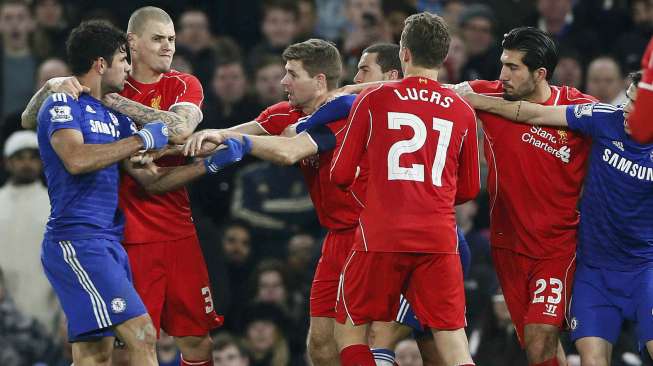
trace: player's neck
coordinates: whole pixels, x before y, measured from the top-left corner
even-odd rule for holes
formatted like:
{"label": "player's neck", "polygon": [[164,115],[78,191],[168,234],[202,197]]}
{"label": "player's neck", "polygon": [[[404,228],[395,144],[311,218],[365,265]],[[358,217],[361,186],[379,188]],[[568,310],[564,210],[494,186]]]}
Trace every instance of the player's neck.
{"label": "player's neck", "polygon": [[91,72],[77,77],[80,84],[89,88],[91,91],[87,93],[96,99],[101,100],[104,94],[102,90],[101,83],[101,78],[99,75],[95,75]]}
{"label": "player's neck", "polygon": [[319,106],[320,105],[317,105],[318,100],[321,96],[330,91],[324,90],[325,91],[321,91],[317,92],[314,98],[304,106],[300,107],[302,111],[305,115],[309,115],[316,111]]}
{"label": "player's neck", "polygon": [[161,79],[162,75],[161,73],[154,70],[142,63],[134,61],[132,64],[132,69],[130,75],[133,79],[140,83],[146,84],[150,84],[158,82]]}
{"label": "player's neck", "polygon": [[406,65],[404,74],[404,78],[413,77],[422,77],[430,79],[437,81],[439,70],[437,69],[432,69],[414,66],[412,65]]}
{"label": "player's neck", "polygon": [[551,96],[551,89],[549,85],[546,81],[544,81],[537,84],[535,89],[533,93],[525,98],[523,98],[527,101],[535,103],[543,103],[547,101]]}

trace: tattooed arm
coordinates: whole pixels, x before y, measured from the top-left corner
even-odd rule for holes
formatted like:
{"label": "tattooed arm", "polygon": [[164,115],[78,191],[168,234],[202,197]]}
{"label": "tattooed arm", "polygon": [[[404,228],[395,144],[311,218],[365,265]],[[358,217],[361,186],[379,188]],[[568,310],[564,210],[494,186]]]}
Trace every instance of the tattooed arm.
{"label": "tattooed arm", "polygon": [[183,143],[193,132],[202,119],[202,113],[199,107],[187,103],[174,105],[169,111],[158,110],[141,104],[114,93],[104,95],[103,103],[109,107],[132,118],[133,121],[141,125],[157,120],[163,121],[167,125],[170,135],[170,142],[175,143]]}
{"label": "tattooed arm", "polygon": [[39,109],[47,97],[55,93],[60,92],[65,93],[77,99],[82,92],[90,92],[90,90],[87,86],[81,85],[75,77],[57,77],[48,80],[40,90],[32,97],[21,115],[21,124],[24,129],[32,129],[36,128]]}

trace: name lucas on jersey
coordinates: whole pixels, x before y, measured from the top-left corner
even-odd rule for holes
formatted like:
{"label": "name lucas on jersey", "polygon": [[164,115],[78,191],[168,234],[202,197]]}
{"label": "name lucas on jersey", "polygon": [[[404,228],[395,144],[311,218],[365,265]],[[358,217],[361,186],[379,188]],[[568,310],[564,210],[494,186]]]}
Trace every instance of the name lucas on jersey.
{"label": "name lucas on jersey", "polygon": [[394,93],[398,96],[397,97],[403,101],[411,100],[416,101],[421,100],[421,101],[433,103],[440,106],[444,108],[449,108],[454,99],[448,96],[443,98],[442,99],[442,95],[436,91],[425,89],[409,88],[405,88],[405,95],[401,93],[398,89],[394,89]]}

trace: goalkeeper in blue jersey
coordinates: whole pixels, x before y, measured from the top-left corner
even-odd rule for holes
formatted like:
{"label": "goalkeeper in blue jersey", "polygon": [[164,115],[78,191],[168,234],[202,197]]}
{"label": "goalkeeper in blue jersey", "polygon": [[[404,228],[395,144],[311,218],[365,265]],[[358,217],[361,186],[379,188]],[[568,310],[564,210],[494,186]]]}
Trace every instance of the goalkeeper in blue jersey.
{"label": "goalkeeper in blue jersey", "polygon": [[512,102],[497,98],[471,94],[464,96],[476,108],[527,124],[567,127],[592,137],[592,149],[582,197],[576,271],[569,323],[572,338],[580,354],[582,364],[609,365],[613,346],[618,338],[624,319],[634,320],[637,324],[637,335],[641,346],[645,346],[650,356],[653,351],[653,210],[653,144],[639,144],[631,138],[627,122],[638,94],[637,85],[642,73],[631,74],[632,82],[627,91],[628,102],[622,107],[599,103],[564,106],[545,106],[524,102]]}

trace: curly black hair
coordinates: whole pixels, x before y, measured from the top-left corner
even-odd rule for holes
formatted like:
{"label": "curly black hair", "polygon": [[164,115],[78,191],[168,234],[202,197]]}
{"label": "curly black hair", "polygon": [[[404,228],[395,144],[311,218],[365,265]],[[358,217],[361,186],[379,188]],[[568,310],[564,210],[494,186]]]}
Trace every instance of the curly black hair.
{"label": "curly black hair", "polygon": [[85,74],[91,69],[93,62],[99,58],[104,58],[110,67],[115,53],[120,50],[126,50],[127,46],[127,39],[126,34],[106,21],[94,20],[82,22],[82,23],[72,31],[67,40],[66,47],[69,64],[74,75],[79,76]]}

